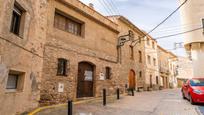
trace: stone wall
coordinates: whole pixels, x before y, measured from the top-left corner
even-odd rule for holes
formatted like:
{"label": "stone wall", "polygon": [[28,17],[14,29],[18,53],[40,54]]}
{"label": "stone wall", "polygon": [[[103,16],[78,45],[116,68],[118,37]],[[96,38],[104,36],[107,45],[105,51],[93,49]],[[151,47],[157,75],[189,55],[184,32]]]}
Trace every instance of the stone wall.
{"label": "stone wall", "polygon": [[[45,13],[46,9],[46,0],[15,0],[25,11],[23,14],[23,22],[22,28],[23,26],[22,32],[20,36],[18,36],[10,32],[10,28],[11,22],[12,12],[14,4],[14,0],[1,0],[0,3],[0,45],[0,102],[2,105],[0,108],[1,114],[8,115],[15,114],[21,112],[23,112],[27,110],[32,109],[38,106],[39,96],[39,88],[40,88],[39,84],[41,76],[43,60],[42,58],[43,54],[43,46],[46,36],[45,29],[46,31],[46,22],[47,22]],[[18,83],[21,88],[13,91],[6,89],[7,80],[8,78],[8,74],[10,71],[22,73],[21,79]]]}

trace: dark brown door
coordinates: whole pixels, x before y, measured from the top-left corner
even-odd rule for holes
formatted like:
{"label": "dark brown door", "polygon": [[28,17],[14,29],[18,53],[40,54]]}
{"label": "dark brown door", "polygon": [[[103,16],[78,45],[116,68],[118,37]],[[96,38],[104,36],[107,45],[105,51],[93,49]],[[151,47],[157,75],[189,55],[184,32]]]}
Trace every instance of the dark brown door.
{"label": "dark brown door", "polygon": [[86,97],[93,97],[93,82],[94,78],[93,80],[94,76],[93,78],[94,74],[94,66],[86,62],[81,62],[80,64],[79,62],[78,69],[78,76],[77,91],[77,98]]}
{"label": "dark brown door", "polygon": [[152,75],[150,75],[150,88],[152,88]]}
{"label": "dark brown door", "polygon": [[135,81],[135,72],[132,70],[130,70],[129,75],[129,88],[131,89],[135,89],[136,84]]}

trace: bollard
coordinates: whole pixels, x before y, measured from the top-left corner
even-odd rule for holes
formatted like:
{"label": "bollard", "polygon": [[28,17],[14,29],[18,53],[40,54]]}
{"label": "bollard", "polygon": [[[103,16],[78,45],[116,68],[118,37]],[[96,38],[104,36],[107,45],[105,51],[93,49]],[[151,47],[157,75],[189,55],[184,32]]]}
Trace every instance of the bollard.
{"label": "bollard", "polygon": [[117,99],[119,100],[120,99],[120,95],[119,88],[117,88]]}
{"label": "bollard", "polygon": [[106,89],[103,89],[103,104],[105,107],[106,103]]}
{"label": "bollard", "polygon": [[134,89],[130,90],[132,91],[132,96],[134,96]]}
{"label": "bollard", "polygon": [[72,100],[68,100],[68,115],[72,115],[73,112],[72,111],[73,108],[72,107],[73,105]]}

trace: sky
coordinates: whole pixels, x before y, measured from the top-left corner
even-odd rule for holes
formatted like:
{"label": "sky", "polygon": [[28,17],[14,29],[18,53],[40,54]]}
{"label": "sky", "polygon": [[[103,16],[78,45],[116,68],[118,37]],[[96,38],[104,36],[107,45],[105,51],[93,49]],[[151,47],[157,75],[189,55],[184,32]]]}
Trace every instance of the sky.
{"label": "sky", "polygon": [[[134,24],[142,30],[148,32],[152,29],[158,24],[162,21],[179,6],[179,0],[79,0],[86,4],[92,3],[94,5],[94,9],[102,14],[106,16],[111,15],[118,15],[118,14],[122,15],[128,19]],[[150,34],[153,38],[179,33],[185,31],[185,26],[189,26],[187,25],[181,25],[180,16],[179,10],[168,20],[157,29]],[[174,53],[179,56],[186,56],[186,54],[184,48],[180,48],[176,50],[171,50],[174,49],[174,45],[175,43],[179,43],[184,41],[184,39],[182,35],[178,35],[180,36],[176,36],[157,40],[159,45],[164,48]]]}

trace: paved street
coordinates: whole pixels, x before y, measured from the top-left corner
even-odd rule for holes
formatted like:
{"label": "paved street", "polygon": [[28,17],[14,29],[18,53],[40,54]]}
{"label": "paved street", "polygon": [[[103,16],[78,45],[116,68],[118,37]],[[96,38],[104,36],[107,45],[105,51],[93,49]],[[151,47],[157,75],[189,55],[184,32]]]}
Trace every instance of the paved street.
{"label": "paved street", "polygon": [[[130,96],[126,96],[124,97],[120,100],[113,103],[109,103],[107,106],[103,107],[101,103],[89,104],[85,104],[75,105],[74,108],[74,115],[200,115],[198,111],[203,110],[204,112],[204,106],[200,105],[191,105],[187,100],[183,100],[180,93],[180,89],[174,89],[172,90],[164,90],[160,91],[144,92],[136,93],[134,97]],[[50,110],[48,110],[38,114],[39,115],[67,115],[67,108],[63,107],[62,108],[58,108]]]}

